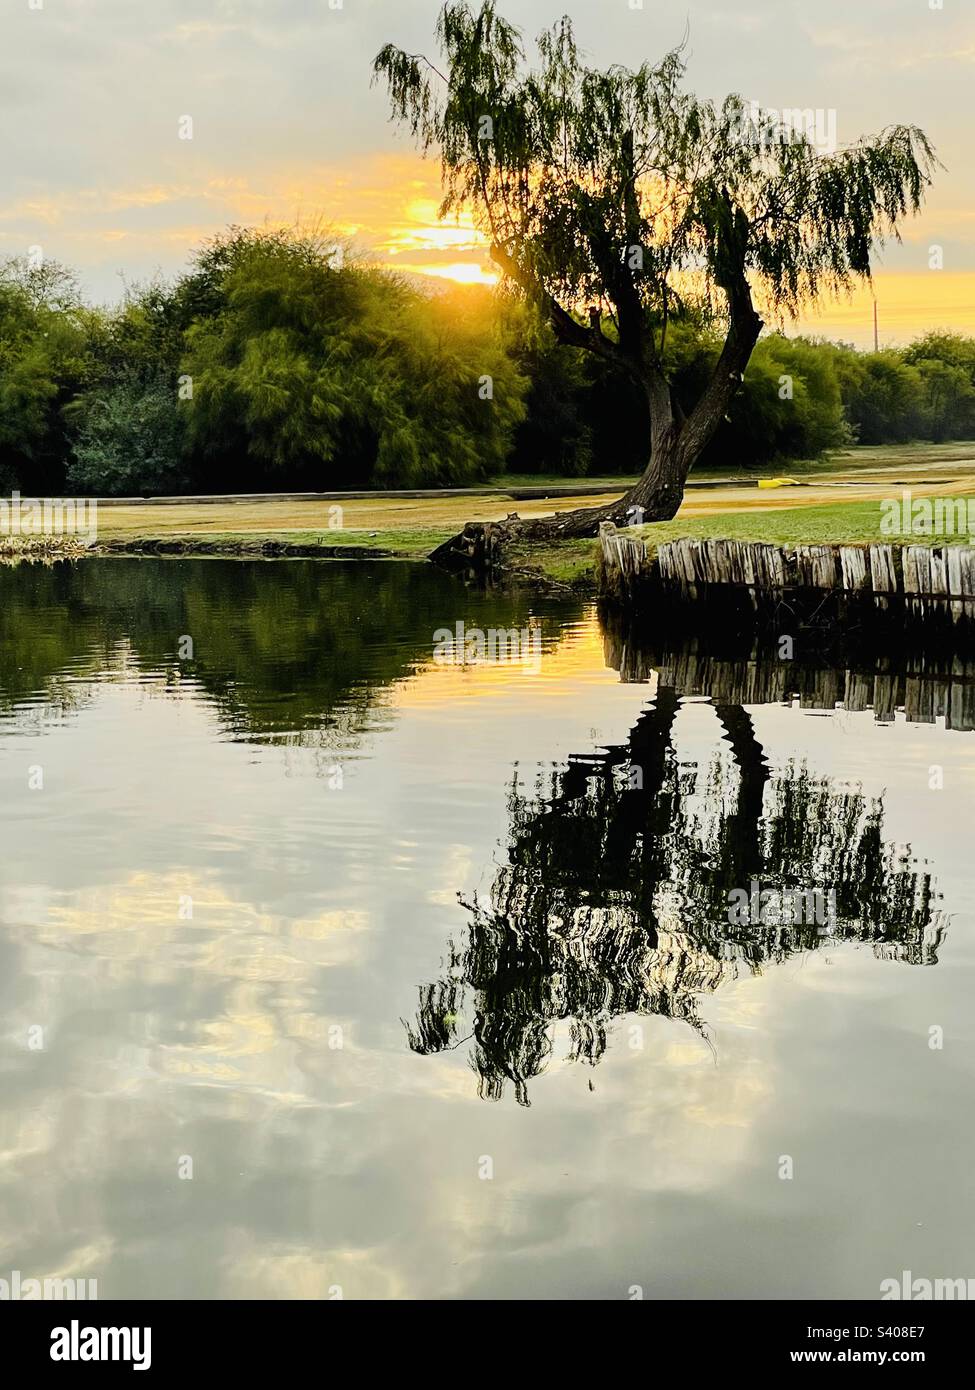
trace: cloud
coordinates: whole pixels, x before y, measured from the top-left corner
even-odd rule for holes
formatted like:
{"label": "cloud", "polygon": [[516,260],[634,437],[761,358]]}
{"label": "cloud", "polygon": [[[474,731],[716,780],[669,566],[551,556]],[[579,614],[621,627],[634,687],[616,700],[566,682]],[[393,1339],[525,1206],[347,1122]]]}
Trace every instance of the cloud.
{"label": "cloud", "polygon": [[[252,225],[326,221],[386,262],[424,273],[484,279],[494,274],[469,223],[438,228],[435,211],[439,199],[438,164],[416,158],[408,136],[389,124],[385,92],[371,83],[371,59],[386,40],[431,53],[439,0],[347,0],[336,10],[325,0],[217,0],[202,10],[195,0],[167,0],[147,8],[119,0],[50,0],[41,11],[18,5],[4,15],[0,68],[5,137],[0,176],[0,253],[15,254],[32,244],[76,265],[89,292],[99,299],[117,296],[119,270],[132,279],[180,270],[196,243],[234,220]],[[752,0],[736,10],[693,0],[685,18],[649,4],[641,11],[569,0],[510,0],[504,7],[531,37],[568,8],[584,51],[596,64],[650,58],[680,41],[687,20],[689,79],[697,91],[718,98],[735,88],[770,106],[837,106],[845,139],[904,118],[928,127],[949,169],[936,181],[943,226],[951,225],[959,268],[975,269],[975,230],[966,215],[975,157],[957,115],[975,43],[971,17],[919,7],[893,16],[884,0],[867,0],[853,12],[843,0],[825,0],[814,12],[783,10],[776,0]],[[193,140],[179,139],[180,118],[193,117]],[[909,263],[892,250],[890,264],[907,270]],[[729,50],[729,33],[748,36]]]}

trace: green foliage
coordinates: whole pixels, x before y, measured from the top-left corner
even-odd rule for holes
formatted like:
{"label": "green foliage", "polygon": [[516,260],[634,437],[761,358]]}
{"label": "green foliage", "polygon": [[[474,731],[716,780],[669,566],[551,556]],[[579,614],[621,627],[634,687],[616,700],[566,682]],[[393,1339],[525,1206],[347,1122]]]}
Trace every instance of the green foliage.
{"label": "green foliage", "polygon": [[851,443],[853,437],[844,412],[840,383],[828,350],[806,339],[789,339],[775,333],[760,340],[746,370],[742,390],[732,404],[727,426],[719,431],[706,457],[713,463],[731,457],[751,465],[783,460],[813,458],[827,449]]}
{"label": "green foliage", "polygon": [[920,375],[923,397],[919,434],[922,438],[938,441],[975,434],[975,339],[944,332],[931,332],[911,344],[904,353],[905,362],[916,367]]}
{"label": "green foliage", "polygon": [[918,436],[923,392],[921,377],[916,368],[905,362],[901,353],[891,349],[867,355],[840,353],[838,362],[849,419],[859,442],[866,444],[889,442],[905,442]]}
{"label": "green foliage", "polygon": [[20,487],[25,491],[46,491],[59,483],[69,448],[65,409],[72,397],[87,384],[91,371],[87,322],[91,315],[80,304],[73,276],[54,262],[35,267],[23,259],[11,259],[0,265],[0,488]]}
{"label": "green foliage", "polygon": [[[867,354],[839,344],[772,333],[760,338],[745,373],[741,388],[699,461],[701,468],[756,467],[818,457],[822,452],[854,443],[874,444],[975,437],[975,339],[933,333],[906,348]],[[599,475],[639,472],[643,465],[646,424],[637,387],[606,362],[584,357],[580,379],[577,354],[556,346],[526,366],[532,383],[529,420],[531,449],[519,448],[510,472],[577,474],[580,469],[556,462],[572,457],[573,443],[582,438],[589,456],[588,473]],[[672,323],[667,339],[666,370],[678,403],[688,411],[711,374],[721,343],[702,318]]]}
{"label": "green foliage", "polygon": [[202,273],[209,277],[216,261],[222,276],[207,292],[210,312],[189,328],[183,369],[194,381],[189,443],[208,469],[223,479],[244,460],[265,478],[286,476],[320,489],[354,485],[395,486],[460,484],[503,469],[513,430],[523,416],[527,383],[509,355],[503,324],[493,312],[490,296],[461,291],[426,297],[394,277],[352,265],[334,266],[319,244],[274,235],[239,238],[226,259],[219,244],[201,259]]}
{"label": "green foliage", "polygon": [[936,442],[959,437],[964,437],[975,429],[975,388],[967,371],[962,366],[951,366],[939,360],[924,358],[917,363],[917,369],[921,377],[923,394],[921,437]]}
{"label": "green foliage", "polygon": [[[647,413],[639,385],[610,359],[575,352],[558,341],[543,312],[523,300],[469,286],[424,292],[407,282],[337,256],[324,238],[234,229],[202,249],[189,273],[174,284],[135,286],[111,313],[86,308],[64,269],[9,261],[0,271],[0,490],[59,493],[66,487],[92,495],[460,485],[510,472],[570,476],[640,473],[647,450]],[[752,468],[811,457],[852,440],[872,444],[975,437],[975,339],[933,331],[904,349],[862,354],[845,345],[768,334],[759,339],[738,392],[700,458],[702,465]],[[705,388],[721,351],[721,339],[706,313],[688,311],[670,322],[662,365],[678,406],[687,413]],[[603,333],[613,342],[616,326],[605,319]]]}
{"label": "green foliage", "polygon": [[100,357],[103,372],[107,375],[126,370],[142,373],[150,382],[159,372],[166,372],[175,385],[185,344],[185,333],[193,321],[184,279],[171,286],[160,280],[128,288],[122,303],[114,314],[106,317]]}
{"label": "green foliage", "polygon": [[189,273],[172,285],[156,282],[132,288],[114,312],[95,312],[81,306],[70,275],[56,267],[10,262],[0,276],[0,485],[57,492],[65,485],[96,495],[153,494],[191,487],[203,491],[432,486],[468,483],[504,471],[529,387],[515,323],[487,291],[457,288],[423,292],[403,280],[354,263],[323,235],[233,228],[201,249]]}
{"label": "green foliage", "polygon": [[519,368],[530,383],[525,403],[526,415],[515,434],[512,448],[505,464],[505,472],[548,473],[563,477],[583,476],[591,471],[593,463],[593,431],[586,418],[590,397],[591,375],[583,358],[558,343],[550,327],[526,306],[513,303],[504,307],[513,335],[513,352]]}
{"label": "green foliage", "polygon": [[106,388],[93,390],[78,403],[77,413],[81,422],[74,443],[74,457],[67,471],[67,484],[76,492],[93,496],[162,495],[178,493],[189,482],[184,460],[185,404],[178,402],[173,379],[163,372],[151,377],[131,366]]}
{"label": "green foliage", "polygon": [[975,338],[968,337],[943,331],[932,331],[915,340],[904,352],[904,361],[915,365],[925,360],[939,361],[949,366],[958,367],[964,369],[971,380],[975,383]]}

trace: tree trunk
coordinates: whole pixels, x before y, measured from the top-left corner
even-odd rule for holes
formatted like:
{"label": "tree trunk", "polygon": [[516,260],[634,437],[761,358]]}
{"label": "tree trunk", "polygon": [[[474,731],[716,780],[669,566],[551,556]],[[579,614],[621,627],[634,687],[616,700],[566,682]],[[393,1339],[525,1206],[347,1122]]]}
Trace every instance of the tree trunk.
{"label": "tree trunk", "polygon": [[[595,537],[604,519],[622,525],[671,520],[680,508],[688,473],[713,436],[739,386],[763,324],[754,308],[745,272],[743,240],[746,227],[737,224],[728,203],[721,272],[718,278],[728,302],[729,324],[726,339],[706,387],[686,419],[677,406],[660,362],[649,357],[642,333],[634,324],[629,344],[616,344],[602,334],[598,310],[591,310],[589,328],[577,322],[553,300],[548,300],[551,322],[560,340],[614,362],[642,387],[645,405],[648,464],[639,480],[614,503],[524,521],[513,513],[502,523],[468,523],[463,532],[435,550],[430,558],[449,567],[480,567],[479,561],[495,562],[508,539],[549,540]],[[533,284],[506,250],[495,246],[492,253],[507,274],[529,289]]]}
{"label": "tree trunk", "polygon": [[647,434],[651,452],[649,464],[637,482],[616,501],[601,506],[571,510],[540,518],[522,519],[513,513],[505,521],[494,523],[468,523],[460,535],[453,537],[432,553],[430,559],[449,568],[483,569],[500,562],[504,545],[511,539],[555,541],[598,536],[601,521],[610,520],[621,526],[671,519],[679,509],[691,460],[680,446],[680,431],[672,416],[669,387],[664,384],[667,394],[666,403],[658,399],[655,409],[647,386]]}
{"label": "tree trunk", "polygon": [[670,438],[655,450],[649,466],[634,485],[616,501],[599,507],[572,510],[546,517],[526,520],[509,520],[504,524],[509,534],[530,539],[566,539],[598,536],[600,521],[610,520],[621,526],[672,519],[676,514],[682,501],[687,470],[682,461],[675,439]]}

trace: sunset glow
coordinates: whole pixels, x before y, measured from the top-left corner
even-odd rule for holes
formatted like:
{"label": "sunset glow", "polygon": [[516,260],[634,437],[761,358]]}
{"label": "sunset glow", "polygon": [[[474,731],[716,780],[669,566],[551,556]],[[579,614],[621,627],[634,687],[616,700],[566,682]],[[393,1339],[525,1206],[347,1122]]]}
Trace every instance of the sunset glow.
{"label": "sunset glow", "polygon": [[[352,167],[316,165],[277,171],[272,176],[208,177],[203,184],[155,182],[102,190],[85,190],[50,199],[37,195],[6,208],[0,219],[0,248],[12,254],[28,234],[10,230],[19,224],[67,264],[102,264],[113,278],[135,262],[183,265],[194,248],[228,224],[329,227],[337,237],[347,238],[364,258],[401,273],[464,285],[493,286],[500,280],[484,235],[475,227],[470,213],[439,219],[440,189],[438,165],[412,153],[376,154]],[[833,337],[867,348],[873,345],[873,298],[878,298],[880,345],[904,342],[933,326],[975,333],[975,269],[927,270],[928,244],[949,227],[955,235],[968,231],[967,219],[929,211],[912,224],[896,270],[880,264],[871,287],[863,286],[850,299],[823,303],[818,312],[784,324],[785,331]],[[907,269],[904,260],[926,268]]]}
{"label": "sunset glow", "polygon": [[[51,79],[29,7],[11,25],[34,64],[8,81],[11,130],[0,219],[0,257],[40,245],[45,256],[77,268],[84,288],[98,303],[117,300],[124,284],[182,273],[197,247],[230,225],[323,227],[348,240],[364,259],[405,274],[478,287],[498,283],[498,272],[470,214],[439,219],[442,192],[438,158],[423,156],[389,124],[386,97],[369,79],[372,60],[384,40],[423,43],[431,34],[436,5],[413,0],[377,10],[375,22],[325,7],[278,22],[261,6],[220,5],[218,17],[186,20],[161,10],[123,21],[147,81],[136,88],[109,58],[124,8],[107,0],[88,5],[45,7],[42,32],[76,51],[92,101],[81,105]],[[785,17],[761,5],[694,28],[689,80],[701,94],[719,99],[730,90],[774,107],[811,103],[834,111],[841,145],[896,120],[916,120],[928,130],[943,163],[922,216],[905,225],[903,245],[892,244],[877,258],[874,285],[785,329],[834,336],[867,348],[873,344],[873,295],[878,299],[880,344],[906,341],[933,326],[975,332],[975,217],[970,208],[971,152],[964,125],[952,113],[964,97],[973,38],[970,18],[954,8],[930,15],[928,40],[918,48],[913,20],[892,17],[884,32],[884,65],[876,66],[873,21],[830,3],[826,12]],[[579,38],[595,61],[633,63],[663,52],[680,38],[680,27],[655,6],[635,12],[623,5],[579,10]],[[541,3],[523,3],[517,14],[529,38],[559,11]],[[179,112],[193,112],[193,140],[177,139]],[[928,270],[932,247],[943,248],[943,270]],[[890,71],[901,73],[900,91],[889,82]]]}

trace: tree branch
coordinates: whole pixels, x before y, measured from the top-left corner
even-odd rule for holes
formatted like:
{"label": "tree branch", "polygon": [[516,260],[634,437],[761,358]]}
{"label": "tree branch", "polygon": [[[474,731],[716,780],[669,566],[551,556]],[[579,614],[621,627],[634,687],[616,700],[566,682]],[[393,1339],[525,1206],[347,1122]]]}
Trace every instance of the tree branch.
{"label": "tree branch", "polygon": [[529,271],[525,270],[503,245],[496,243],[491,246],[491,257],[499,267],[529,295],[539,301],[546,312],[554,332],[561,343],[590,352],[625,369],[640,380],[639,365],[615,343],[603,334],[599,325],[599,314],[590,312],[590,326],[582,325],[566,311]]}
{"label": "tree branch", "polygon": [[728,333],[710,380],[681,428],[678,446],[683,466],[689,468],[712,437],[740,386],[745,369],[764,323],[754,307],[745,269],[745,260],[749,231],[748,221],[743,212],[733,209],[726,193],[721,199],[720,229],[716,239],[716,280],[726,296],[729,314]]}

